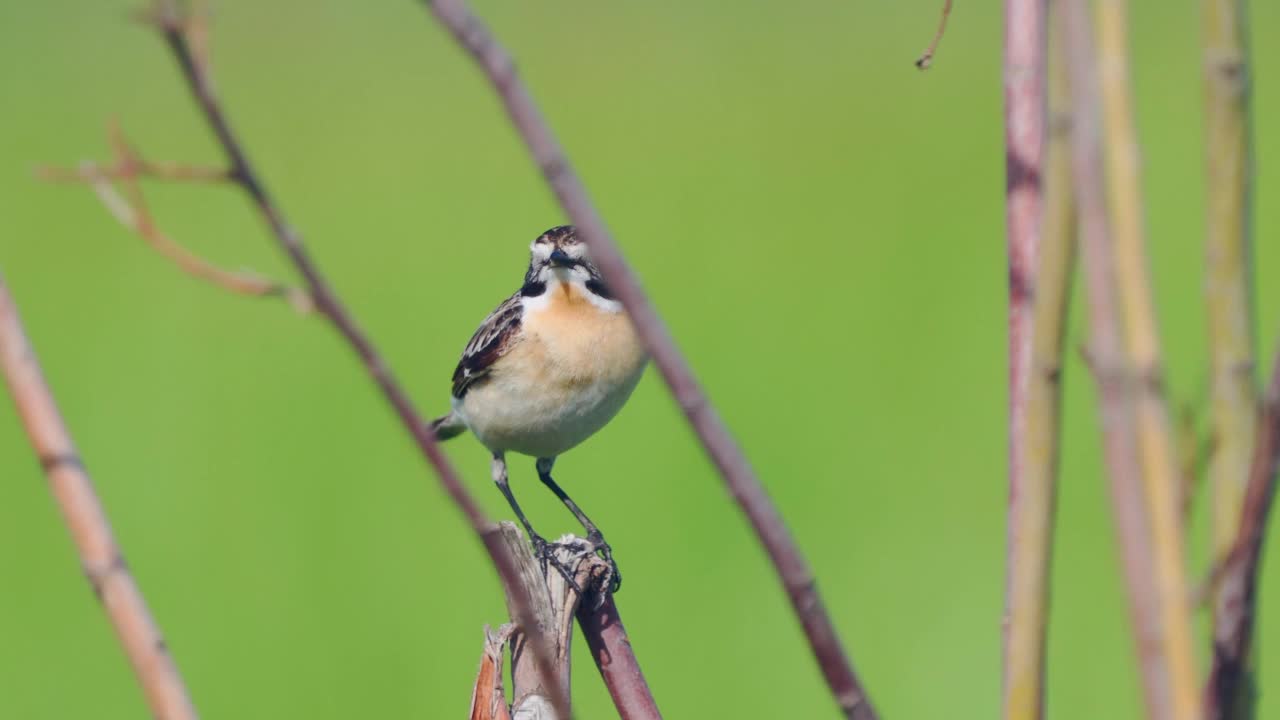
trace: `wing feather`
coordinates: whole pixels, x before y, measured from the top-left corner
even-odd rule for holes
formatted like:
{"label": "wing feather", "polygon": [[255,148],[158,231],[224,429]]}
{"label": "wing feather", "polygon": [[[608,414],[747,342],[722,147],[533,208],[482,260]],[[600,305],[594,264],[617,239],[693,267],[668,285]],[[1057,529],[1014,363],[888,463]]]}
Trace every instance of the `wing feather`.
{"label": "wing feather", "polygon": [[513,346],[518,335],[523,311],[521,296],[518,292],[506,300],[495,309],[479,327],[465,348],[452,378],[452,395],[460,400],[472,385],[481,380],[488,374],[493,364]]}

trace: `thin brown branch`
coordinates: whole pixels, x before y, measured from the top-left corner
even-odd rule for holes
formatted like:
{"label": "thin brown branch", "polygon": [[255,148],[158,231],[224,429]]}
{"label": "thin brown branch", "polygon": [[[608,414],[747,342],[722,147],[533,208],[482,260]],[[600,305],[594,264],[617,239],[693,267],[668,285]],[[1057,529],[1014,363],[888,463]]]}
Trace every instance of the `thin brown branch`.
{"label": "thin brown branch", "polygon": [[938,26],[935,35],[929,45],[919,58],[914,62],[915,66],[920,70],[926,70],[930,68],[938,46],[945,32],[947,24],[952,8],[952,0],[944,0],[943,6]]}
{"label": "thin brown branch", "polygon": [[516,622],[532,639],[531,646],[560,719],[570,718],[568,699],[556,678],[549,640],[537,629],[527,594],[518,583],[519,577],[513,558],[503,545],[495,526],[487,519],[436,442],[433,432],[413,405],[384,360],[325,279],[306,248],[300,235],[291,227],[271,197],[231,127],[213,87],[206,60],[196,52],[187,34],[193,23],[203,22],[183,15],[173,0],[157,0],[150,19],[164,38],[193,97],[227,159],[232,180],[243,189],[268,224],[277,243],[303,277],[317,311],[327,318],[357,355],[409,434],[423,457],[435,471],[442,486],[485,547],[506,589],[514,593]]}
{"label": "thin brown branch", "polygon": [[831,691],[846,717],[869,720],[877,716],[843,649],[819,595],[814,577],[780,516],[745,457],[710,402],[621,252],[523,82],[519,79],[512,58],[463,0],[423,0],[424,4],[483,70],[554,194],[584,238],[605,279],[625,307],[649,353],[742,512],[746,515],[780,578]]}
{"label": "thin brown branch", "polygon": [[1137,655],[1148,715],[1153,720],[1167,720],[1174,717],[1172,677],[1160,632],[1160,599],[1152,570],[1152,551],[1144,492],[1136,413],[1136,398],[1141,377],[1130,367],[1123,343],[1115,263],[1101,158],[1102,150],[1098,114],[1100,99],[1089,0],[1060,0],[1057,16],[1063,27],[1074,113],[1073,138],[1073,178],[1078,204],[1082,266],[1086,282],[1090,332],[1089,361],[1096,381],[1103,434],[1104,452],[1110,478],[1110,489]]}
{"label": "thin brown branch", "polygon": [[[1008,555],[1004,657],[1004,717],[1008,720],[1038,720],[1044,713],[1044,682],[1055,498],[1058,467],[1064,331],[1075,257],[1075,211],[1071,183],[1069,98],[1060,32],[1053,32],[1047,121],[1042,113],[1044,98],[1015,92],[1008,102],[1010,139],[1025,137],[1029,146],[1049,130],[1044,160],[1021,172],[1022,162],[1010,160],[1009,209],[1010,344],[1009,349],[1010,385]],[[1006,59],[1010,76],[1025,62],[1045,61],[1044,50],[1031,47],[1038,26],[1043,26],[1045,5],[1039,1],[1010,7],[1010,22],[1020,21],[1030,27],[1009,27]],[[1035,260],[1035,282],[1018,280],[1029,255]],[[1035,152],[1034,147],[1018,148],[1011,142],[1006,156],[1016,158]],[[1013,88],[1031,94],[1036,88],[1016,82]],[[1043,123],[1041,127],[1023,128],[1017,123]]]}
{"label": "thin brown branch", "polygon": [[279,297],[285,299],[299,312],[310,313],[314,308],[308,294],[303,290],[261,277],[250,272],[226,270],[195,254],[174,241],[155,224],[135,180],[128,174],[122,173],[117,176],[126,187],[133,201],[128,200],[118,192],[106,175],[98,174],[96,165],[85,163],[78,173],[95,193],[105,208],[122,226],[138,235],[156,252],[175,264],[182,271],[196,278],[207,281],[232,293],[258,297]]}
{"label": "thin brown branch", "polygon": [[127,177],[149,177],[157,179],[181,182],[223,183],[231,179],[227,169],[184,164],[148,161],[136,157],[128,164],[117,164],[110,166],[91,165],[73,169],[50,166],[37,167],[36,176],[43,181],[59,183],[90,183],[101,180],[121,180]]}
{"label": "thin brown branch", "polygon": [[[197,255],[174,241],[158,227],[150,213],[138,180],[141,175],[175,181],[192,180],[225,182],[230,178],[227,171],[186,165],[150,163],[140,157],[125,139],[116,124],[111,122],[108,133],[114,156],[111,166],[105,167],[92,163],[83,163],[75,170],[50,167],[41,168],[37,175],[48,181],[86,184],[92,189],[108,212],[123,226],[141,237],[153,250],[173,263],[185,273],[218,286],[232,293],[261,297],[279,297],[285,299],[299,312],[308,313],[314,309],[308,294],[303,290],[270,280],[249,272],[226,270]],[[116,189],[115,183],[123,185],[127,198]]]}
{"label": "thin brown branch", "polygon": [[577,618],[586,642],[622,720],[660,720],[661,714],[637,660],[630,640],[621,619],[612,594],[606,594],[598,607],[590,598],[578,607]]}
{"label": "thin brown branch", "polygon": [[1277,470],[1280,465],[1280,353],[1277,353],[1264,401],[1235,544],[1216,597],[1213,638],[1213,661],[1204,699],[1205,720],[1234,720],[1252,706],[1256,688],[1250,660],[1257,609],[1257,596],[1261,556],[1266,527],[1274,497]]}
{"label": "thin brown branch", "polygon": [[0,367],[21,420],[75,544],[84,573],[110,621],[142,687],[153,715],[164,720],[193,720],[198,717],[183,680],[141,592],[129,570],[105,512],[42,373],[37,357],[26,335],[15,304],[4,281],[0,275]]}

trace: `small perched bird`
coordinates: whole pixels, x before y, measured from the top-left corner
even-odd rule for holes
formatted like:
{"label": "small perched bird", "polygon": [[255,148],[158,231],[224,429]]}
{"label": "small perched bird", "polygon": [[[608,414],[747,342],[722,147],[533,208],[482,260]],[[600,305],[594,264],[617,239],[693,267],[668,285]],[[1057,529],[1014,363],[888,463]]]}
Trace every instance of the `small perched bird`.
{"label": "small perched bird", "polygon": [[[557,457],[592,436],[616,415],[636,387],[648,358],[621,303],[612,296],[572,225],[551,228],[532,242],[530,261],[522,287],[484,320],[465,348],[452,378],[452,412],[432,423],[438,440],[446,440],[469,429],[492,454],[492,477],[526,531],[542,562],[554,562],[550,544],[533,530],[510,489],[504,453],[510,451],[534,457],[539,478],[575,516],[587,533],[587,538],[611,565],[615,591],[621,580],[610,547],[597,527],[553,479],[551,472]],[[566,568],[556,567],[572,583]]]}

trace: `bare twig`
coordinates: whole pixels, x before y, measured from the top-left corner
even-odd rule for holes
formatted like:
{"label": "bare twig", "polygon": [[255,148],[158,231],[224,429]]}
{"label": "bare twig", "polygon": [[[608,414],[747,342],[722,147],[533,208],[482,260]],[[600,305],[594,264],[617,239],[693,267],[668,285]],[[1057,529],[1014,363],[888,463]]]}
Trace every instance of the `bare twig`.
{"label": "bare twig", "polygon": [[1123,319],[1121,326],[1130,363],[1138,379],[1136,402],[1138,438],[1148,506],[1155,575],[1159,591],[1161,634],[1173,689],[1173,718],[1188,720],[1197,716],[1196,673],[1187,596],[1189,583],[1185,567],[1185,539],[1181,520],[1180,477],[1166,401],[1159,339],[1147,264],[1139,156],[1130,83],[1127,0],[1104,0],[1098,4],[1098,32],[1107,169],[1106,185],[1112,220],[1119,306]]}
{"label": "bare twig", "polygon": [[1210,419],[1215,446],[1208,466],[1212,497],[1211,558],[1229,554],[1235,543],[1256,433],[1258,393],[1255,376],[1252,293],[1249,272],[1251,236],[1252,156],[1249,124],[1250,86],[1248,73],[1246,8],[1244,0],[1201,0],[1204,64],[1207,215],[1205,293],[1209,335],[1212,399]]}
{"label": "bare twig", "polygon": [[1250,662],[1261,556],[1266,525],[1273,502],[1277,470],[1280,465],[1280,353],[1277,353],[1264,401],[1235,544],[1216,597],[1213,639],[1213,661],[1204,700],[1205,720],[1232,720],[1245,717],[1244,713],[1253,706],[1255,687]]}
{"label": "bare twig", "polygon": [[938,26],[935,35],[929,45],[919,58],[914,62],[915,66],[921,70],[926,70],[930,68],[938,46],[945,32],[948,19],[952,9],[952,0],[944,0],[943,6]]}
{"label": "bare twig", "polygon": [[145,694],[153,716],[163,720],[193,720],[198,717],[183,680],[141,592],[128,569],[109,522],[41,370],[36,355],[27,338],[15,304],[0,275],[0,367],[36,455],[47,476],[50,489],[62,513],[80,557],[82,568],[95,594],[107,614]]}
{"label": "bare twig", "polygon": [[428,424],[424,421],[394,377],[388,365],[321,274],[300,237],[286,221],[279,207],[275,204],[232,129],[213,88],[207,65],[191,44],[188,33],[203,37],[202,16],[184,16],[173,0],[157,0],[148,19],[160,31],[181,70],[188,87],[228,161],[230,178],[248,195],[272,231],[275,240],[304,278],[316,311],[325,316],[356,353],[429,464],[433,467],[445,490],[484,545],[505,587],[515,598],[513,614],[521,629],[532,637],[531,647],[560,720],[570,718],[568,698],[555,678],[553,656],[548,639],[540,631],[531,611],[530,600],[518,582],[518,572],[494,525],[488,521],[440,449]]}
{"label": "bare twig", "polygon": [[[111,166],[105,167],[92,163],[83,163],[75,170],[47,167],[41,168],[37,175],[48,181],[87,184],[112,216],[124,227],[140,236],[150,247],[188,274],[211,283],[233,293],[262,297],[279,297],[285,299],[299,312],[310,313],[314,308],[309,295],[303,290],[270,280],[249,272],[226,270],[199,256],[175,242],[156,226],[137,180],[141,175],[169,180],[228,181],[230,177],[227,171],[183,165],[156,165],[143,160],[127,142],[116,124],[112,121],[107,132],[115,155]],[[114,181],[124,185],[127,199],[117,191]]]}
{"label": "bare twig", "polygon": [[1089,0],[1059,0],[1058,17],[1063,26],[1074,112],[1073,139],[1073,176],[1079,212],[1082,265],[1086,281],[1090,331],[1089,361],[1096,380],[1114,516],[1117,529],[1131,617],[1148,715],[1153,720],[1174,718],[1172,676],[1160,631],[1160,600],[1152,572],[1152,552],[1143,487],[1135,403],[1141,379],[1129,364],[1120,329],[1121,313],[1115,285],[1117,280],[1101,163],[1101,142],[1098,118],[1099,95]]}
{"label": "bare twig", "polygon": [[[1049,602],[1049,582],[1059,444],[1059,409],[1067,307],[1076,251],[1074,203],[1071,182],[1069,101],[1060,31],[1052,33],[1050,69],[1050,136],[1044,162],[1045,173],[1043,215],[1034,289],[1026,288],[1022,297],[1010,294],[1011,328],[1022,318],[1011,314],[1023,302],[1031,304],[1031,331],[1014,338],[1031,344],[1028,374],[1022,387],[1015,383],[1016,373],[1010,372],[1010,481],[1004,683],[1004,718],[1011,720],[1038,720],[1044,713],[1045,644]],[[1010,344],[1010,369],[1015,370],[1023,348]],[[1018,217],[1009,228],[1027,230]],[[1028,190],[1011,186],[1011,194]]]}
{"label": "bare twig", "polygon": [[126,163],[120,163],[110,166],[89,165],[74,169],[70,169],[48,166],[38,168],[35,173],[39,179],[49,182],[66,183],[91,183],[103,180],[120,180],[129,177],[150,177],[158,179],[182,182],[222,183],[231,180],[228,171],[224,169],[184,164],[152,162],[136,157]]}
{"label": "bare twig", "polygon": [[607,594],[598,608],[591,598],[579,606],[577,616],[583,635],[622,720],[660,720],[661,716],[654,697],[641,670],[612,595]]}
{"label": "bare twig", "polygon": [[644,344],[731,493],[773,562],[831,691],[847,717],[869,720],[877,716],[845,653],[819,595],[813,575],[777,511],[742,452],[709,401],[639,283],[638,276],[626,262],[579,179],[515,69],[514,62],[464,0],[423,0],[424,4],[483,70],[554,194],[584,238],[609,287],[623,303]]}

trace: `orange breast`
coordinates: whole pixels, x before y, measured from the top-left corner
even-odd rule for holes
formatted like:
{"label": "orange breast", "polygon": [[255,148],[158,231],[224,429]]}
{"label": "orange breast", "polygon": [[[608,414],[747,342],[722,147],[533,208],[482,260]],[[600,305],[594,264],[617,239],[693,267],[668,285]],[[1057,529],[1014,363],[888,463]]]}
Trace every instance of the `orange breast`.
{"label": "orange breast", "polygon": [[565,282],[549,292],[548,303],[537,311],[526,313],[524,320],[525,342],[533,346],[526,348],[543,357],[540,364],[551,377],[546,378],[571,386],[623,380],[632,376],[644,364],[644,352],[628,316],[623,312],[613,312],[595,305],[584,291]]}

